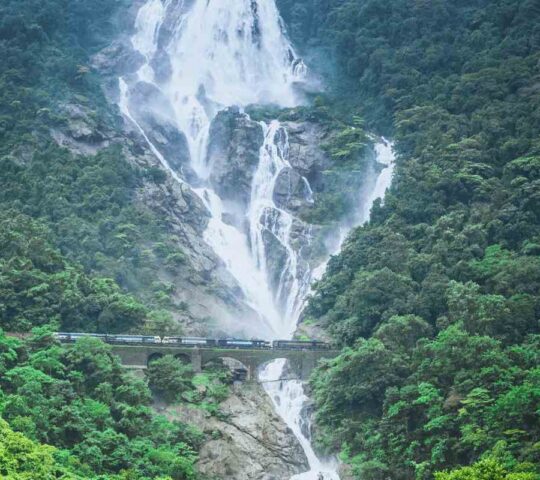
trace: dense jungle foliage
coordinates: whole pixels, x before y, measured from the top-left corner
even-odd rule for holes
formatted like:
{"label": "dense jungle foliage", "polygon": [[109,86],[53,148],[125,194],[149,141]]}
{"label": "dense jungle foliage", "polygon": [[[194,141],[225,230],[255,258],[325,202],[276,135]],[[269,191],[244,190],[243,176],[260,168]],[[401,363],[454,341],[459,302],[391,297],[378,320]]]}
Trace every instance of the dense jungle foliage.
{"label": "dense jungle foliage", "polygon": [[324,47],[338,60],[330,94],[343,112],[361,112],[370,127],[393,137],[398,161],[394,182],[383,204],[374,205],[371,223],[353,232],[342,253],[330,262],[327,275],[318,284],[307,314],[324,325],[344,348],[342,355],[319,370],[311,381],[317,406],[318,441],[322,448],[340,452],[360,479],[432,479],[434,472],[483,461],[475,466],[437,475],[436,479],[487,478],[540,478],[540,334],[540,4],[533,0],[479,0],[467,1],[361,0],[279,0],[290,33],[308,53]]}
{"label": "dense jungle foliage", "polygon": [[220,416],[219,403],[229,395],[230,373],[218,365],[196,376],[178,359],[166,356],[149,365],[147,382],[137,380],[123,368],[108,346],[95,339],[84,339],[69,347],[62,346],[51,337],[49,328],[119,332],[143,323],[152,313],[133,297],[122,292],[112,280],[85,274],[83,268],[67,260],[51,243],[52,236],[49,230],[27,216],[9,211],[0,215],[0,308],[3,328],[13,331],[24,331],[40,326],[29,339],[23,342],[5,336],[0,328],[0,419],[0,476],[7,479],[66,478],[140,479],[169,478],[181,480],[195,478],[196,451],[206,437],[191,426],[170,422],[153,414],[150,406],[153,395],[169,403],[184,402]]}
{"label": "dense jungle foliage", "polygon": [[53,325],[64,331],[82,331],[123,332],[134,326],[141,326],[150,313],[147,308],[131,296],[123,293],[115,282],[106,278],[87,276],[81,267],[68,261],[51,242],[51,233],[39,223],[31,218],[15,211],[0,212],[0,316],[1,320],[0,327],[10,332],[26,332],[37,326]]}
{"label": "dense jungle foliage", "polygon": [[[151,479],[155,478],[185,480],[196,478],[195,466],[196,452],[205,436],[193,427],[179,422],[171,422],[161,416],[156,415],[150,407],[152,395],[145,381],[137,379],[120,365],[118,358],[111,354],[109,346],[94,338],[83,339],[68,347],[62,346],[52,337],[47,328],[35,329],[33,335],[24,342],[7,337],[0,331],[0,414],[4,420],[0,422],[0,469],[1,478],[26,479],[80,478],[89,479]],[[196,390],[188,372],[184,371],[185,391]]]}
{"label": "dense jungle foliage", "polygon": [[[97,0],[90,2],[79,0],[4,0],[0,6],[0,55],[2,59],[0,66],[0,154],[10,153],[13,146],[26,142],[36,141],[39,133],[47,133],[51,126],[61,121],[56,112],[59,101],[67,101],[78,95],[79,100],[105,105],[98,81],[87,66],[89,53],[105,44],[111,36],[111,19],[122,0]],[[103,107],[99,111],[100,116],[106,116]]]}
{"label": "dense jungle foliage", "polygon": [[[51,139],[51,131],[71,129],[67,112],[82,112],[86,121],[97,130],[115,129],[115,118],[106,105],[97,76],[88,66],[91,54],[109,43],[114,33],[114,17],[124,0],[6,0],[0,3],[0,241],[0,477],[10,480],[61,479],[195,479],[196,452],[205,436],[192,427],[156,416],[151,408],[152,394],[170,401],[184,401],[219,415],[218,403],[228,394],[228,376],[220,370],[195,376],[175,359],[167,359],[174,366],[160,375],[170,382],[163,387],[152,371],[147,381],[138,380],[126,372],[104,344],[89,339],[64,349],[48,334],[49,329],[113,332],[167,330],[171,325],[170,315],[160,308],[168,307],[168,289],[154,280],[153,271],[157,262],[173,272],[186,260],[160,223],[135,201],[137,191],[145,181],[163,181],[156,172],[142,171],[128,163],[119,147],[113,145],[94,156],[76,155],[59,146]],[[28,331],[40,327],[26,342],[4,336],[3,331]],[[167,371],[183,383],[180,392],[167,376]],[[125,293],[126,289],[137,293],[141,299]]]}
{"label": "dense jungle foliage", "polygon": [[[115,19],[120,7],[127,8],[127,1],[8,0],[0,4],[0,103],[0,209],[22,213],[36,219],[50,228],[50,240],[70,262],[80,264],[86,273],[113,279],[122,289],[134,293],[155,311],[147,326],[156,320],[161,327],[172,328],[173,323],[167,311],[172,309],[170,286],[158,281],[157,270],[162,269],[173,273],[186,266],[185,256],[162,222],[136,199],[145,182],[159,182],[163,180],[156,172],[136,167],[129,163],[121,146],[114,144],[94,155],[76,155],[52,140],[51,133],[91,128],[97,137],[89,140],[98,142],[115,130],[117,120],[103,94],[97,74],[89,67],[90,55],[109,43],[118,27]],[[133,321],[115,327],[117,331],[141,330],[141,319],[133,317]],[[81,323],[75,319],[62,322],[65,328],[81,328]],[[99,326],[89,317],[85,326],[86,331],[99,330]],[[0,316],[0,327],[15,328],[7,320]]]}

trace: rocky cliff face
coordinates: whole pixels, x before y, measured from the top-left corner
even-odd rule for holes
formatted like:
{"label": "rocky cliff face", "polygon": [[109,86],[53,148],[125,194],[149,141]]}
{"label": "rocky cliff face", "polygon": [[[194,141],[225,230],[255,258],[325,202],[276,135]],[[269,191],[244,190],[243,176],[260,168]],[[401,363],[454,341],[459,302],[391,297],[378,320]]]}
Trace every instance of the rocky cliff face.
{"label": "rocky cliff face", "polygon": [[241,384],[229,398],[220,404],[221,420],[202,410],[184,405],[167,407],[156,407],[168,417],[194,424],[211,438],[202,448],[199,454],[198,470],[210,478],[233,480],[283,480],[308,469],[307,460],[294,435],[273,410],[271,402],[259,384]]}
{"label": "rocky cliff face", "polygon": [[174,113],[170,104],[161,91],[153,85],[145,82],[139,82],[133,87],[129,100],[129,110],[134,119],[147,136],[149,141],[155,146],[167,161],[171,168],[184,176],[189,172],[190,158],[189,148],[185,134],[178,130],[174,120]]}
{"label": "rocky cliff face", "polygon": [[[143,172],[161,171],[158,181],[150,175],[142,175],[143,186],[136,191],[134,199],[141,211],[160,220],[162,230],[169,242],[178,246],[185,256],[185,260],[172,270],[159,259],[154,259],[155,282],[170,286],[170,301],[167,307],[186,334],[200,335],[215,334],[241,334],[240,317],[248,324],[251,317],[255,323],[255,313],[245,304],[242,292],[228,271],[213,251],[202,239],[210,215],[200,199],[187,184],[180,184],[172,178],[171,173],[163,167],[139,130],[130,122],[117,118],[118,125],[98,123],[92,110],[83,104],[73,104],[61,105],[60,110],[65,120],[64,124],[53,129],[50,133],[57,143],[69,149],[76,155],[94,155],[99,151],[112,145],[120,145],[125,159]],[[145,123],[153,140],[164,156],[174,150],[177,163],[172,163],[171,167],[180,174],[184,173],[189,156],[184,136],[175,129],[168,128],[166,118],[155,118],[153,112],[148,112],[142,106],[136,108],[137,119]],[[160,98],[152,89],[140,84],[140,94],[152,96],[156,102]],[[142,238],[140,248],[147,250],[152,246]]]}
{"label": "rocky cliff face", "polygon": [[233,107],[220,111],[212,122],[210,129],[207,162],[211,172],[210,181],[213,188],[225,201],[235,202],[244,210],[248,204],[250,199],[253,176],[258,164],[260,155],[259,151],[263,143],[263,128],[257,123],[250,119],[248,115],[240,113],[239,109]]}

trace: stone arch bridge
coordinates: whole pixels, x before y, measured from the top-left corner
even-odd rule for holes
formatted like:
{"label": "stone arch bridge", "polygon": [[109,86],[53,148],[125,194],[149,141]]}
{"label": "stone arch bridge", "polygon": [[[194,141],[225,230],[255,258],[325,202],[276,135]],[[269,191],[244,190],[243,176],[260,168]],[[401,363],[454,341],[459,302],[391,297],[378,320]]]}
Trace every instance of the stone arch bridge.
{"label": "stone arch bridge", "polygon": [[239,362],[245,367],[247,374],[247,380],[256,380],[256,373],[259,367],[273,360],[280,359],[287,359],[293,376],[301,380],[307,380],[312,371],[320,360],[324,358],[332,358],[338,355],[339,351],[331,350],[308,350],[262,349],[205,348],[174,346],[152,346],[112,345],[112,351],[120,357],[123,365],[130,368],[145,369],[151,360],[166,355],[171,355],[190,363],[196,373],[202,372],[205,366],[212,361],[222,359],[233,359]]}

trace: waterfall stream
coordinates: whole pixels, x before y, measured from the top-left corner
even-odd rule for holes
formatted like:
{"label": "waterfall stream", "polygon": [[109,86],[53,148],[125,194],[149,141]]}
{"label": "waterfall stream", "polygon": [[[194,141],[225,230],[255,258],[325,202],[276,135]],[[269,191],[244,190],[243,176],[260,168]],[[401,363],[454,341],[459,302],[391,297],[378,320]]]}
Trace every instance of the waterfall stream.
{"label": "waterfall stream", "polygon": [[[311,445],[311,421],[304,407],[310,402],[304,391],[302,382],[298,380],[283,380],[279,382],[274,381],[285,377],[286,364],[284,360],[277,360],[270,363],[260,372],[259,376],[267,393],[271,398],[278,413],[285,421],[299,440],[308,459],[310,471],[293,476],[290,480],[339,480],[337,459],[333,458],[319,458]],[[378,177],[374,188],[367,198],[361,198],[358,208],[357,224],[361,224],[368,220],[371,208],[375,200],[383,198],[386,191],[390,186],[394,167],[394,155],[391,143],[383,139],[375,147],[378,162],[384,166]],[[324,273],[327,261],[311,271],[311,282],[320,279]],[[349,228],[342,228],[340,232],[340,242],[334,254],[338,253],[342,243],[346,236]],[[296,311],[292,321],[296,325],[300,311]],[[309,292],[304,293],[304,298]]]}
{"label": "waterfall stream", "polygon": [[[277,178],[284,168],[290,168],[287,130],[277,121],[261,124],[264,140],[260,150],[259,163],[253,177],[250,200],[245,213],[247,227],[243,230],[224,221],[225,204],[208,182],[213,166],[206,161],[211,122],[220,110],[233,105],[241,107],[251,104],[276,104],[283,107],[294,106],[299,103],[294,86],[306,76],[306,68],[288,41],[274,0],[149,0],[139,9],[131,42],[133,46],[146,60],[136,73],[119,79],[120,95],[119,105],[123,114],[141,133],[160,162],[178,183],[189,183],[171,165],[171,160],[164,157],[131,110],[130,98],[136,85],[142,83],[158,90],[170,108],[164,109],[148,105],[185,135],[189,147],[190,165],[197,178],[191,186],[210,213],[210,220],[203,238],[224,263],[243,291],[247,304],[259,315],[262,331],[268,332],[267,338],[291,338],[312,283],[324,270],[324,265],[299,268],[299,252],[292,246],[291,233],[295,219],[292,214],[276,205],[273,198]],[[307,400],[300,381],[264,382],[265,388],[275,405],[277,411],[291,428],[301,444],[309,461],[310,471],[293,477],[306,480],[339,479],[336,462],[319,460],[310,445],[308,420],[301,415]],[[388,165],[379,176],[374,190],[369,198],[364,198],[359,206],[359,223],[366,220],[373,200],[383,195],[391,180],[393,158],[390,144],[382,143],[377,146],[379,161]],[[285,253],[285,260],[277,286],[270,281],[266,236],[271,236]],[[285,364],[279,360],[267,365],[261,375],[262,380],[280,380]],[[307,179],[302,178],[307,190],[311,196],[311,188]]]}

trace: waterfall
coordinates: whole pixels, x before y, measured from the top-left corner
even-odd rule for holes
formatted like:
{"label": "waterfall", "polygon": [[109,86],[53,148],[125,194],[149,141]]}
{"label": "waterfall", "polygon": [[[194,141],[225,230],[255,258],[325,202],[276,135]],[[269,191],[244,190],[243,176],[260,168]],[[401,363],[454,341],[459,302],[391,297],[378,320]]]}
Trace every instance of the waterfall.
{"label": "waterfall", "polygon": [[[272,233],[277,235],[288,252],[288,270],[292,275],[284,275],[284,281],[295,284],[296,253],[288,245],[286,223],[293,224],[288,214],[269,205],[261,210],[262,202],[271,200],[273,188],[264,184],[263,173],[260,166],[257,173],[261,181],[255,186],[249,216],[250,239],[241,231],[223,221],[224,206],[220,198],[205,181],[211,172],[211,165],[207,165],[206,156],[210,124],[218,111],[232,105],[275,103],[284,107],[298,104],[293,86],[305,74],[305,66],[283,34],[282,25],[274,0],[223,0],[193,1],[149,0],[138,10],[132,44],[147,60],[130,83],[144,82],[155,86],[169,101],[175,126],[186,135],[191,159],[191,166],[202,184],[193,189],[209,210],[211,217],[205,236],[206,241],[223,261],[242,289],[248,305],[259,315],[267,336],[285,336],[294,330],[282,324],[283,313],[276,304],[265,266],[266,262],[258,213],[265,217],[262,221],[269,226],[270,217],[275,217]],[[263,126],[265,133],[265,144],[261,149],[261,164],[275,161],[279,155],[274,139],[287,134],[277,125]],[[127,86],[128,79],[120,78],[121,110],[139,129],[162,164],[171,172],[169,165],[129,111],[130,90]],[[168,60],[169,77],[162,82],[155,67],[157,58],[164,55]],[[285,302],[291,312],[298,303],[297,298],[288,298]],[[250,242],[259,230],[257,249],[250,248]],[[299,293],[301,287],[290,286]],[[271,167],[280,168],[279,161]],[[175,179],[179,180],[176,172],[172,172]]]}
{"label": "waterfall", "polygon": [[[298,380],[289,380],[275,381],[284,377],[286,365],[284,360],[277,360],[270,363],[261,371],[259,376],[267,393],[273,401],[276,410],[292,430],[300,442],[308,459],[310,467],[309,471],[292,477],[291,480],[339,480],[337,460],[333,458],[322,459],[317,456],[311,444],[311,429],[310,420],[303,411],[309,399],[305,394],[302,382]],[[362,197],[357,208],[358,214],[356,223],[361,224],[369,220],[369,214],[374,202],[379,198],[384,199],[385,192],[390,187],[394,168],[394,155],[391,142],[383,138],[375,147],[378,162],[384,167],[378,175],[375,186],[367,197]],[[321,278],[326,268],[327,261],[320,265],[311,272],[311,282]],[[337,249],[332,253],[337,254],[350,228],[340,228],[340,242]]]}
{"label": "waterfall", "polygon": [[[250,104],[276,104],[282,107],[296,106],[299,102],[294,86],[305,77],[307,69],[288,41],[274,0],[147,0],[139,10],[131,40],[134,49],[146,59],[136,73],[119,79],[120,107],[123,114],[142,135],[164,168],[170,172],[174,180],[190,186],[207,208],[211,216],[203,239],[221,259],[242,290],[247,304],[259,315],[261,336],[268,338],[291,338],[312,282],[323,271],[324,266],[315,269],[300,265],[299,252],[292,246],[291,233],[300,223],[292,214],[276,205],[273,198],[276,181],[283,170],[289,167],[289,143],[286,129],[277,121],[261,123],[264,139],[251,188],[251,195],[245,213],[247,227],[242,229],[224,221],[226,210],[223,200],[210,185],[212,166],[207,160],[210,126],[218,112],[233,105],[241,108]],[[321,462],[313,451],[301,411],[307,400],[301,382],[276,381],[265,386],[277,410],[294,432],[304,449],[310,465],[310,471],[294,478],[317,480],[322,475],[328,480],[339,479],[334,462]],[[187,179],[173,167],[174,159],[165,157],[153,142],[152,137],[133,110],[140,106],[130,103],[137,87],[142,85],[156,93],[156,99],[145,106],[154,116],[185,135],[195,179]],[[267,242],[269,236],[285,254],[284,264],[276,286],[271,281]],[[267,366],[260,376],[265,380],[280,380],[285,362],[277,361]],[[374,195],[383,194],[392,172],[377,187]],[[311,200],[312,191],[307,178],[302,178]],[[305,239],[310,237],[309,227],[302,227]]]}
{"label": "waterfall", "polygon": [[267,279],[269,275],[267,260],[266,243],[264,239],[264,234],[269,232],[286,252],[286,262],[280,275],[279,282],[274,297],[274,302],[280,310],[280,319],[274,330],[279,338],[289,338],[293,335],[304,298],[309,290],[311,277],[309,271],[301,274],[298,267],[298,254],[291,245],[291,232],[295,218],[285,210],[277,207],[273,198],[276,181],[283,169],[290,167],[288,160],[289,148],[287,132],[276,119],[268,125],[262,123],[264,134],[264,143],[261,149],[259,165],[253,179],[250,205],[248,211],[250,244],[258,268]]}

